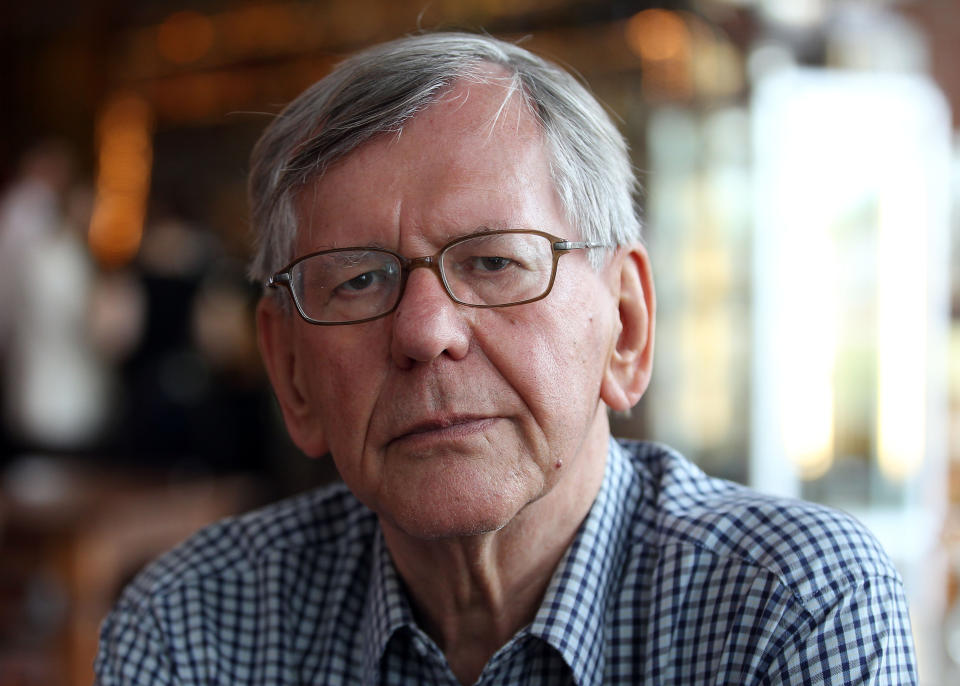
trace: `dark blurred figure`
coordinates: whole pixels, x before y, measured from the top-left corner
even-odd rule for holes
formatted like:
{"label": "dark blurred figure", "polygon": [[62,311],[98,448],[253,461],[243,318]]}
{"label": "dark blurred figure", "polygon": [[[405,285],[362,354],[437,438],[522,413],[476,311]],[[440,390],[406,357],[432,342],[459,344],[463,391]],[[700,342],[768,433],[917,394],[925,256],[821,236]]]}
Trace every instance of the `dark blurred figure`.
{"label": "dark blurred figure", "polygon": [[262,468],[265,453],[265,421],[271,407],[256,348],[251,312],[254,297],[240,264],[227,259],[213,234],[177,217],[169,215],[147,226],[138,260],[143,322],[138,344],[120,368],[123,390],[111,452],[135,458],[138,463],[161,465],[176,472],[236,471]]}

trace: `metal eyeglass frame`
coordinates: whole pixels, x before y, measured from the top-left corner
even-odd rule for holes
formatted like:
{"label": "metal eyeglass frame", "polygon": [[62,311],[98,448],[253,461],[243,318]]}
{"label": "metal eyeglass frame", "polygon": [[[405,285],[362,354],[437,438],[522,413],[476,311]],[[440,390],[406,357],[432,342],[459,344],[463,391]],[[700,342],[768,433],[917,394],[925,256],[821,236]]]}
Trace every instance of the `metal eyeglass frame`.
{"label": "metal eyeglass frame", "polygon": [[[384,317],[396,310],[402,298],[409,275],[415,268],[428,268],[436,274],[448,296],[455,303],[469,307],[480,308],[508,307],[534,302],[545,298],[551,291],[555,280],[559,258],[573,250],[611,247],[603,243],[568,241],[560,237],[538,230],[512,229],[479,232],[459,237],[446,244],[433,255],[409,258],[389,249],[372,247],[353,247],[337,248],[310,253],[294,260],[270,277],[265,284],[266,288],[286,288],[301,318],[308,323],[321,326],[334,326],[364,323]],[[526,234],[544,237],[550,241],[553,253],[552,269],[549,282],[543,293],[535,297],[515,302],[494,305],[472,304],[463,301],[454,296],[441,267],[441,260],[445,252],[459,244],[475,238],[503,234]],[[394,256],[401,265],[401,276],[396,300],[389,309],[374,316],[356,320],[330,322],[313,319],[304,312],[291,284],[291,271],[299,263],[320,255],[353,251],[377,252]]]}

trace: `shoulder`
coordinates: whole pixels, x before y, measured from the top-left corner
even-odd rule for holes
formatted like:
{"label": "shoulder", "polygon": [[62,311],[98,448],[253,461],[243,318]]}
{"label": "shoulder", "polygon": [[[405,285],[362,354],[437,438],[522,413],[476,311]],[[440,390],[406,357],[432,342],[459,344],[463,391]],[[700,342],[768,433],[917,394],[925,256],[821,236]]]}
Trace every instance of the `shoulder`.
{"label": "shoulder", "polygon": [[888,580],[900,585],[899,575],[878,541],[859,521],[842,511],[808,502],[765,495],[734,483],[710,477],[672,449],[649,443],[623,444],[640,476],[643,493],[637,524],[649,534],[649,527],[654,526],[659,547],[701,553],[761,569],[774,576],[798,598],[809,600],[842,586],[858,586],[873,580]]}
{"label": "shoulder", "polygon": [[320,556],[339,557],[348,551],[367,547],[376,527],[375,516],[354,498],[343,484],[338,483],[284,500],[254,511],[222,520],[203,529],[147,566],[126,590],[120,604],[134,604],[178,591],[189,585],[208,585],[212,581],[239,581],[257,573],[257,569],[276,562]]}
{"label": "shoulder", "polygon": [[[631,596],[628,612],[638,613],[646,641],[642,641],[647,667],[656,683],[699,683],[704,672],[717,676],[716,683],[847,683],[916,684],[910,622],[899,575],[875,537],[853,517],[841,511],[807,502],[764,495],[734,483],[709,477],[670,448],[647,443],[620,443],[627,455],[626,468],[635,483],[625,587]],[[698,660],[688,660],[687,655],[703,656]]]}
{"label": "shoulder", "polygon": [[377,525],[375,516],[352,496],[343,485],[338,484],[210,525],[145,568],[124,592],[101,626],[99,651],[95,666],[100,684],[128,683],[126,676],[137,675],[138,683],[217,683],[264,683],[256,671],[274,663],[276,645],[289,645],[292,653],[308,649],[322,652],[332,632],[357,614],[353,610],[362,602]]}

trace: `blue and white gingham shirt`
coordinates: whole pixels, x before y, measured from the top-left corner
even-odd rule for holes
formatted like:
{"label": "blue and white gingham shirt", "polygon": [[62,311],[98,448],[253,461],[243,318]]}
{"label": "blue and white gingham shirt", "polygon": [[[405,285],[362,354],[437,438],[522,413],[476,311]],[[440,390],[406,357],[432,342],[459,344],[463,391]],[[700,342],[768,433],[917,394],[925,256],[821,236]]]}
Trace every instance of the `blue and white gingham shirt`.
{"label": "blue and white gingham shirt", "polygon": [[[850,516],[820,506],[770,498],[710,477],[662,445],[611,441],[604,480],[594,505],[553,577],[535,619],[489,660],[478,684],[649,684],[653,685],[838,684],[915,685],[916,673],[908,614],[899,577],[875,539]],[[263,686],[285,684],[457,684],[442,653],[417,623],[374,516],[339,484],[209,527],[147,568],[126,591],[103,626],[96,668],[100,684]]]}

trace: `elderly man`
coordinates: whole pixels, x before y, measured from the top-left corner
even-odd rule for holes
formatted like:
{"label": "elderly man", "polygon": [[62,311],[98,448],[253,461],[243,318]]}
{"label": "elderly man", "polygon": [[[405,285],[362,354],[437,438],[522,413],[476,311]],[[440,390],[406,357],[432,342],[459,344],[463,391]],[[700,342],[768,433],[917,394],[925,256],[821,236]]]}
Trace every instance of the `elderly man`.
{"label": "elderly man", "polygon": [[213,526],[149,567],[125,593],[104,625],[97,669],[101,684],[799,684],[908,684],[916,681],[909,624],[898,575],[869,533],[845,515],[811,505],[779,501],[707,477],[666,447],[611,440],[606,412],[631,409],[648,385],[653,357],[654,290],[632,198],[635,182],[623,140],[597,102],[568,74],[515,46],[481,35],[435,34],[397,40],[352,57],[299,97],[270,125],[254,152],[249,194],[260,245],[251,272],[267,285],[257,313],[262,353],[291,437],[308,456],[332,455],[344,483]]}

